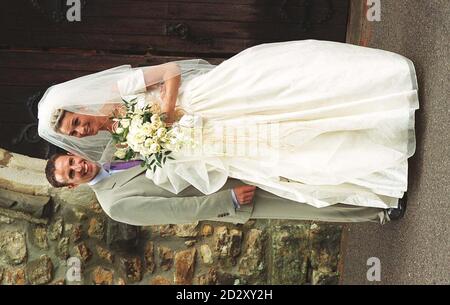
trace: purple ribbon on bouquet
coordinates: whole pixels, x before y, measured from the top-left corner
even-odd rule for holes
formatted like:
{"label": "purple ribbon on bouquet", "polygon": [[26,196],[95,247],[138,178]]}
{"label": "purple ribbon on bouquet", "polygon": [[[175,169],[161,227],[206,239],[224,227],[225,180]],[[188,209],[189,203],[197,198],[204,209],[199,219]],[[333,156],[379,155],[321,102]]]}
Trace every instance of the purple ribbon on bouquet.
{"label": "purple ribbon on bouquet", "polygon": [[129,161],[118,161],[105,163],[103,166],[105,170],[109,171],[114,170],[125,170],[142,164],[143,161],[141,160],[131,160]]}

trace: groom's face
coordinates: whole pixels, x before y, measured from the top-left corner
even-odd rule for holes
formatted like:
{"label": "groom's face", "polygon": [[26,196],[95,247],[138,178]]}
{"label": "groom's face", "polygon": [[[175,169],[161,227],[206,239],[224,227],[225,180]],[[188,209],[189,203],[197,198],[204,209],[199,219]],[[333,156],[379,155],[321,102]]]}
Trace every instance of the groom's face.
{"label": "groom's face", "polygon": [[72,136],[82,138],[80,137],[92,136],[97,134],[104,124],[103,120],[100,119],[100,117],[66,111],[60,121],[58,129],[61,133]]}
{"label": "groom's face", "polygon": [[72,155],[64,155],[57,158],[54,163],[55,165],[55,170],[54,174],[57,181],[70,187],[74,187],[79,185],[90,181],[97,175],[99,171],[99,167],[98,165],[83,158],[78,156]]}

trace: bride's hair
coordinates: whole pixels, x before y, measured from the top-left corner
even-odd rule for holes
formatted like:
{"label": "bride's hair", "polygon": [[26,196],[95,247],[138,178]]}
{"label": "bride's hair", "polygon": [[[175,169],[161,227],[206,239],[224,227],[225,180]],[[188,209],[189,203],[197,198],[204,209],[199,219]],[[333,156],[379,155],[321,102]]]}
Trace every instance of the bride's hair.
{"label": "bride's hair", "polygon": [[61,123],[63,119],[66,114],[66,110],[60,109],[56,109],[53,113],[51,118],[50,121],[50,125],[53,130],[57,132],[61,132],[59,130]]}

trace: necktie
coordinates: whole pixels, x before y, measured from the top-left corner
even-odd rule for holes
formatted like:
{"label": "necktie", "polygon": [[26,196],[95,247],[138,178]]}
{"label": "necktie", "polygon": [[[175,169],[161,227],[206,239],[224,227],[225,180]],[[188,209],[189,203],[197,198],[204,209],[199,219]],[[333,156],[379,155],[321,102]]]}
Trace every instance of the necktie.
{"label": "necktie", "polygon": [[109,162],[104,164],[104,169],[108,171],[108,172],[114,170],[125,170],[142,164],[142,160],[131,160],[129,161],[123,161]]}

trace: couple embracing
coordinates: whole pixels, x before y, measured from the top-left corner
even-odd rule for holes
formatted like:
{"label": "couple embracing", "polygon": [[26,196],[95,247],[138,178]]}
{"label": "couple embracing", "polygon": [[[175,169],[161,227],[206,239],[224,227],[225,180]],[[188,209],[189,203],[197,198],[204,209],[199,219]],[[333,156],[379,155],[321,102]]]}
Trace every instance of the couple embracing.
{"label": "couple embracing", "polygon": [[412,62],[403,56],[386,51],[328,41],[304,40],[258,45],[247,49],[216,66],[200,59],[177,61],[155,66],[136,68],[122,66],[72,80],[49,88],[39,104],[39,134],[46,140],[66,150],[68,154],[51,156],[45,172],[49,181],[55,187],[74,187],[85,182],[91,186],[105,212],[114,220],[137,225],[187,223],[203,220],[213,220],[243,223],[252,218],[294,219],[339,222],[374,221],[382,223],[400,218],[405,210],[409,159],[415,151],[414,114],[418,108],[417,81]]}

